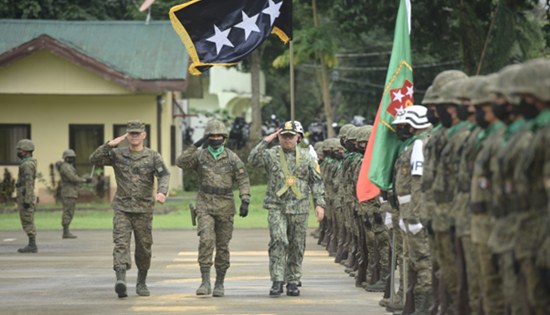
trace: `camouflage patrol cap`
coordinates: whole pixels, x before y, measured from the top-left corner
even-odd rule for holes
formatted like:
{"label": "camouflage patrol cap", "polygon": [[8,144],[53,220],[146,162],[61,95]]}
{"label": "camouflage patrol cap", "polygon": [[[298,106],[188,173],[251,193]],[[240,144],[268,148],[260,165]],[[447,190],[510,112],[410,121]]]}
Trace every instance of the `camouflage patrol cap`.
{"label": "camouflage patrol cap", "polygon": [[352,127],[354,127],[354,125],[352,124],[344,124],[340,129],[338,136],[340,138],[346,137],[347,135],[347,134]]}
{"label": "camouflage patrol cap", "polygon": [[431,86],[433,87],[432,90],[435,100],[433,104],[441,104],[441,90],[443,86],[449,82],[454,80],[467,78],[467,75],[463,72],[459,70],[446,70],[439,73],[434,79]]}
{"label": "camouflage patrol cap", "polygon": [[71,149],[68,149],[64,151],[62,157],[64,159],[68,157],[76,157],[75,151]]}
{"label": "camouflage patrol cap", "polygon": [[546,58],[538,58],[525,62],[521,68],[517,73],[510,87],[510,92],[516,94],[529,94],[544,102],[550,102],[550,59]]}
{"label": "camouflage patrol cap", "polygon": [[35,150],[35,147],[32,141],[28,139],[22,139],[18,141],[15,148],[23,151],[32,152]]}
{"label": "camouflage patrol cap", "polygon": [[131,120],[127,122],[127,126],[126,131],[127,133],[138,132],[144,132],[145,130],[145,125],[142,121],[138,120]]}
{"label": "camouflage patrol cap", "polygon": [[370,125],[367,125],[359,127],[359,134],[357,140],[359,142],[368,142],[372,131],[372,126]]}
{"label": "camouflage patrol cap", "polygon": [[207,122],[205,130],[205,135],[209,136],[212,135],[221,135],[227,139],[229,135],[226,127],[224,123],[219,120],[215,119],[212,119]]}
{"label": "camouflage patrol cap", "polygon": [[494,73],[483,77],[483,79],[478,82],[474,87],[472,91],[471,103],[477,106],[494,102],[494,95],[491,91],[490,88],[493,83],[497,78],[498,74]]}
{"label": "camouflage patrol cap", "polygon": [[462,88],[462,85],[466,82],[467,78],[462,78],[447,82],[441,89],[440,96],[437,102],[440,104],[451,104],[458,105],[462,104],[460,96]]}
{"label": "camouflage patrol cap", "polygon": [[497,74],[497,78],[490,84],[489,89],[491,92],[500,94],[504,96],[510,103],[516,105],[520,103],[520,98],[510,92],[511,86],[513,85],[515,78],[522,66],[521,64],[514,64],[503,67]]}

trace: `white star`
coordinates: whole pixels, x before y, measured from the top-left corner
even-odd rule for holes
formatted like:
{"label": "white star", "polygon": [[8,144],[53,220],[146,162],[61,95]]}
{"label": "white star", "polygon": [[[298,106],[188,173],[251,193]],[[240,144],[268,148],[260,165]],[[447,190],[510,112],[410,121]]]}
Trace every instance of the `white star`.
{"label": "white star", "polygon": [[260,33],[260,29],[259,28],[256,24],[257,18],[258,20],[259,13],[254,16],[250,17],[243,11],[242,12],[242,22],[238,23],[234,27],[243,29],[245,34],[245,40],[248,38],[251,32],[256,32]]}
{"label": "white star", "polygon": [[230,47],[234,47],[234,46],[228,38],[229,33],[231,29],[232,28],[229,28],[223,31],[220,31],[218,27],[215,24],[214,27],[215,34],[211,37],[206,39],[206,41],[207,41],[215,43],[216,47],[216,53],[219,54],[224,45]]}
{"label": "white star", "polygon": [[414,91],[414,87],[412,86],[407,86],[407,90],[406,95],[412,98]]}
{"label": "white star", "polygon": [[396,91],[398,92],[393,93],[394,99],[392,100],[398,100],[400,102],[403,100],[401,99],[405,96],[401,93],[401,90]]}
{"label": "white star", "polygon": [[405,110],[403,106],[398,107],[400,108],[396,108],[396,116],[399,116],[405,114]]}
{"label": "white star", "polygon": [[276,3],[275,4],[273,0],[269,0],[269,4],[267,8],[266,8],[261,12],[270,15],[270,25],[272,26],[275,20],[280,14],[280,8],[283,2],[283,1]]}

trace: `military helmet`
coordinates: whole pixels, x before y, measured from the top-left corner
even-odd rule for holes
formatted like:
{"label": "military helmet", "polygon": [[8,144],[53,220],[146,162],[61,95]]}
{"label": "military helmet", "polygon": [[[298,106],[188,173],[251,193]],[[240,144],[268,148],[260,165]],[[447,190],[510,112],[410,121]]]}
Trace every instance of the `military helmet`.
{"label": "military helmet", "polygon": [[18,141],[15,148],[23,151],[32,152],[35,150],[35,147],[31,140],[27,139],[22,139]]}
{"label": "military helmet", "polygon": [[357,142],[368,142],[372,131],[372,126],[370,125],[367,125],[359,127],[359,134],[357,138]]}
{"label": "military helmet", "polygon": [[510,92],[511,87],[513,84],[516,76],[522,67],[522,64],[513,64],[504,67],[498,72],[495,80],[490,84],[489,89],[492,92],[504,95],[508,101],[512,104],[519,104],[520,98]]}
{"label": "military helmet", "polygon": [[432,92],[436,99],[435,103],[440,105],[441,101],[441,95],[440,95],[442,87],[449,82],[454,80],[467,78],[467,75],[463,72],[459,70],[445,70],[437,75],[434,79],[432,83]]}
{"label": "military helmet", "polygon": [[447,82],[441,89],[440,96],[437,102],[439,104],[450,104],[459,105],[462,103],[460,97],[462,85],[466,82],[467,78],[462,78]]}
{"label": "military helmet", "polygon": [[64,151],[62,157],[64,159],[68,157],[76,157],[75,151],[71,149],[68,149]]}
{"label": "military helmet", "polygon": [[472,105],[480,105],[489,103],[493,103],[494,99],[494,96],[491,91],[490,88],[493,83],[497,78],[498,75],[495,73],[485,76],[473,87],[471,95],[472,95],[471,100]]}
{"label": "military helmet", "polygon": [[221,135],[225,138],[228,138],[228,132],[226,127],[224,123],[216,119],[212,119],[207,122],[205,130],[205,134],[206,136],[215,135]]}
{"label": "military helmet", "polygon": [[313,145],[314,149],[318,156],[323,154],[324,147],[325,145],[324,141],[318,141]]}
{"label": "military helmet", "polygon": [[474,89],[474,88],[479,82],[483,80],[484,76],[481,76],[477,75],[475,76],[471,76],[467,78],[463,81],[459,92],[458,93],[458,98],[460,99],[467,100],[471,100],[472,98],[472,93]]}
{"label": "military helmet", "polygon": [[340,129],[338,136],[340,138],[347,137],[347,134],[352,127],[354,127],[354,125],[352,124],[344,124]]}
{"label": "military helmet", "polygon": [[511,93],[518,94],[530,94],[542,101],[546,102],[550,102],[550,59],[544,58],[538,58],[525,62],[521,68],[517,73],[510,87]]}
{"label": "military helmet", "polygon": [[346,141],[353,141],[357,140],[358,135],[359,131],[359,127],[354,126],[348,130],[346,138]]}
{"label": "military helmet", "polygon": [[433,86],[430,85],[427,89],[421,102],[422,105],[429,105],[434,104],[435,101],[437,101],[437,97],[433,91]]}
{"label": "military helmet", "polygon": [[396,119],[391,123],[394,125],[404,124],[408,124],[412,127],[416,129],[424,129],[432,126],[427,117],[427,107],[420,105],[413,105],[407,107],[402,111],[397,114]]}

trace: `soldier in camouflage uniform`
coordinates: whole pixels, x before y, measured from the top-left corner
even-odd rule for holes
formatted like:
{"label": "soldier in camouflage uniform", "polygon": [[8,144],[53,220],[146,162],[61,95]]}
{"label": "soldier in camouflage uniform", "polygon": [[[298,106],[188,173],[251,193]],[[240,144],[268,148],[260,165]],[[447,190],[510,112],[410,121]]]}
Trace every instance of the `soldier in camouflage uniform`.
{"label": "soldier in camouflage uniform", "polygon": [[518,72],[511,87],[511,92],[521,97],[519,108],[525,118],[533,118],[530,127],[533,137],[523,155],[523,159],[518,162],[514,170],[514,176],[512,181],[505,181],[505,188],[516,192],[512,202],[510,211],[518,211],[517,234],[515,238],[514,251],[516,261],[520,268],[521,275],[524,279],[518,292],[526,292],[529,309],[524,313],[535,314],[550,314],[550,228],[550,163],[550,60],[541,58],[526,62]]}
{"label": "soldier in camouflage uniform", "polygon": [[[90,162],[97,166],[112,166],[114,170],[117,184],[117,189],[112,204],[114,212],[113,225],[113,239],[115,244],[113,252],[113,268],[116,274],[115,290],[119,298],[127,297],[126,280],[126,271],[132,267],[130,247],[132,231],[135,235],[135,262],[138,269],[138,275],[136,287],[136,293],[141,296],[150,296],[146,281],[147,273],[150,267],[151,259],[153,210],[155,202],[164,203],[167,195],[170,175],[164,163],[160,154],[144,146],[144,139],[146,138],[145,123],[134,120],[127,123],[126,134],[109,141],[96,149],[90,156]],[[157,192],[154,198],[154,177],[158,179]],[[129,143],[129,147],[116,147],[126,139]]]}
{"label": "soldier in camouflage uniform", "polygon": [[[310,208],[309,195],[312,194],[315,207],[315,213],[318,221],[323,220],[325,204],[324,197],[324,186],[321,178],[319,165],[306,151],[297,147],[299,133],[304,131],[298,121],[287,121],[282,128],[264,138],[251,152],[248,161],[253,167],[264,167],[268,175],[268,188],[264,200],[264,207],[269,211],[268,218],[271,239],[269,244],[270,274],[273,284],[270,290],[270,295],[277,296],[283,292],[283,283],[287,279],[287,296],[299,296],[300,292],[297,286],[301,279],[303,259],[308,218]],[[277,137],[280,145],[268,149],[268,145]],[[285,270],[288,276],[285,280]]]}
{"label": "soldier in camouflage uniform", "polygon": [[63,206],[62,219],[63,232],[62,237],[64,239],[73,239],[77,237],[69,231],[69,226],[74,216],[75,208],[79,190],[81,183],[91,181],[83,178],[82,178],[77,174],[75,166],[76,159],[76,155],[72,148],[64,151],[62,156],[63,160],[59,168],[59,171],[61,179],[61,197]]}
{"label": "soldier in camouflage uniform", "polygon": [[28,139],[22,139],[16,144],[17,156],[20,160],[19,171],[16,184],[17,192],[17,202],[22,226],[28,237],[29,241],[27,246],[18,249],[18,253],[37,253],[36,236],[36,228],[34,222],[34,217],[36,197],[34,192],[37,166],[37,161],[32,156],[33,152],[35,149],[34,144]]}
{"label": "soldier in camouflage uniform", "polygon": [[405,251],[409,260],[409,267],[416,279],[412,279],[415,312],[411,314],[428,314],[432,299],[431,288],[431,259],[427,231],[420,221],[420,209],[425,206],[421,189],[421,180],[424,160],[423,148],[429,137],[429,131],[432,126],[427,119],[427,108],[420,105],[408,106],[403,112],[398,114],[392,124],[396,126],[396,135],[403,143],[394,166],[394,188],[398,199],[400,220],[398,224],[404,233],[406,247]]}
{"label": "soldier in camouflage uniform", "polygon": [[[198,221],[198,234],[200,238],[198,252],[198,261],[200,268],[202,280],[200,287],[196,291],[196,295],[208,295],[212,293],[214,297],[224,297],[224,281],[226,272],[230,265],[229,243],[232,237],[235,211],[235,205],[232,187],[236,184],[239,189],[239,195],[241,202],[239,213],[241,217],[247,217],[250,198],[250,186],[248,174],[244,164],[236,154],[223,145],[228,136],[228,132],[223,122],[216,120],[211,120],[206,124],[205,136],[187,149],[179,156],[176,162],[177,166],[185,170],[193,170],[198,174],[200,186],[197,198],[196,212]],[[210,272],[214,249],[216,250],[216,256],[214,262],[216,273],[216,280],[213,292],[210,283]],[[198,149],[205,143],[207,148]]]}

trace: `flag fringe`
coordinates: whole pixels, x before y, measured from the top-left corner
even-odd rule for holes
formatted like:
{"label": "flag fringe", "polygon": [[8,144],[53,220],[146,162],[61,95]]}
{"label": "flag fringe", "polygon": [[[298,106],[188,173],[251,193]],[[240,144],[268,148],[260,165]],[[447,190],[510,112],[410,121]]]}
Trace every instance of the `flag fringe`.
{"label": "flag fringe", "polygon": [[280,40],[285,44],[287,44],[288,43],[290,39],[286,33],[281,29],[279,27],[275,26],[273,28],[271,33],[274,34],[279,37]]}

